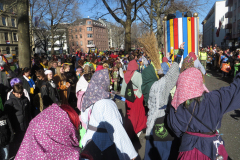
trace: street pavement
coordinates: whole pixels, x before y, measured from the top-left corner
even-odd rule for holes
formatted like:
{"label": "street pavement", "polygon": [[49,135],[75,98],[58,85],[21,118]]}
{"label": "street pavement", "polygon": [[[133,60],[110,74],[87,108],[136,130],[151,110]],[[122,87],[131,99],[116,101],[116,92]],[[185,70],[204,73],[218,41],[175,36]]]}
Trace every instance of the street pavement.
{"label": "street pavement", "polygon": [[[230,160],[240,160],[240,110],[237,110],[227,113],[223,116],[222,123],[220,130],[220,134],[223,134],[222,137],[225,142],[225,146],[230,158]],[[219,89],[222,87],[230,86],[228,85],[232,82],[232,78],[221,78],[221,74],[216,72],[217,71],[209,71],[208,69],[208,76],[205,76],[205,82],[206,86],[209,90],[210,91]],[[135,159],[138,160],[142,160],[144,159],[145,149],[145,144],[146,142],[144,133],[142,133],[137,141],[133,141],[133,144],[136,150],[139,154],[139,156]],[[125,107],[125,102],[124,102],[120,100],[116,99],[116,103],[122,116],[123,116],[123,121],[126,114]],[[239,103],[239,107],[240,109],[240,105]]]}

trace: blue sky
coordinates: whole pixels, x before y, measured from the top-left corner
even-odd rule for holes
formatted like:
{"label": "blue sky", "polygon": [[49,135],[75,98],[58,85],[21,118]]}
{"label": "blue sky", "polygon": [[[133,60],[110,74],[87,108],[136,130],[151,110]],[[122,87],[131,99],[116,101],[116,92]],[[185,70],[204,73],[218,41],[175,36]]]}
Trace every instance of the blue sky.
{"label": "blue sky", "polygon": [[[108,12],[103,3],[99,0],[97,1],[101,2],[101,5],[97,5],[99,6],[92,9],[96,0],[87,0],[89,1],[85,2],[81,5],[79,7],[80,12],[83,18],[87,18],[87,17],[95,19],[96,17],[106,13],[108,13]],[[202,25],[201,23],[204,19],[210,10],[211,8],[217,0],[207,0],[209,1],[208,5],[206,5],[204,10],[198,12],[199,14],[199,24],[200,32],[202,32]],[[103,17],[104,18],[111,22],[116,22],[113,17],[109,14]],[[98,14],[97,16],[97,12],[101,12]],[[112,5],[110,4],[109,4],[110,6]],[[204,1],[206,0],[201,0]]]}

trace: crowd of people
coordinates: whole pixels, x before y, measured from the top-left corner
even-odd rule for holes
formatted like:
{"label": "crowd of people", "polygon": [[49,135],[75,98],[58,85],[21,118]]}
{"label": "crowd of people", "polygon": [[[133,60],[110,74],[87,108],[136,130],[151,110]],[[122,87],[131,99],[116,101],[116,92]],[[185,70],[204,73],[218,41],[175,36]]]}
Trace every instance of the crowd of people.
{"label": "crowd of people", "polygon": [[[182,44],[178,55],[166,54],[159,52],[160,56],[161,69],[157,70],[151,60],[142,49],[128,53],[121,51],[100,53],[84,53],[77,51],[75,55],[41,56],[35,54],[32,60],[31,68],[21,68],[10,69],[9,64],[3,60],[4,55],[0,60],[0,160],[5,160],[13,157],[17,160],[42,159],[62,159],[117,160],[132,160],[137,158],[138,154],[132,142],[141,135],[145,133],[146,143],[144,160],[153,160],[157,159],[168,160],[190,160],[194,159],[203,160],[228,159],[228,155],[224,147],[224,143],[218,131],[221,126],[221,120],[225,113],[239,108],[240,75],[238,71],[239,61],[237,56],[240,52],[233,52],[212,48],[203,48],[200,53],[191,53],[183,59],[184,44]],[[207,64],[220,70],[225,62],[233,68],[230,72],[222,71],[224,76],[235,76],[230,86],[209,92],[204,83],[204,78]],[[123,124],[122,117],[114,100],[116,97],[124,101],[126,106],[126,117]]]}

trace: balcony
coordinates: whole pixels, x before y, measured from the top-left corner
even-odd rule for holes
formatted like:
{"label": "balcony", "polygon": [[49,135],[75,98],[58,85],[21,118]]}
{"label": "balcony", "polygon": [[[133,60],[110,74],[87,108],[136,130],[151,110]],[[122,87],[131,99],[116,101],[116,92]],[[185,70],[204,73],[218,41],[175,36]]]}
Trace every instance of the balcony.
{"label": "balcony", "polygon": [[225,29],[232,29],[232,23],[229,23],[225,25]]}
{"label": "balcony", "polygon": [[232,6],[233,4],[233,0],[226,0],[226,8],[228,6]]}
{"label": "balcony", "polygon": [[225,18],[232,18],[232,14],[233,16],[232,11],[230,11],[225,14]]}

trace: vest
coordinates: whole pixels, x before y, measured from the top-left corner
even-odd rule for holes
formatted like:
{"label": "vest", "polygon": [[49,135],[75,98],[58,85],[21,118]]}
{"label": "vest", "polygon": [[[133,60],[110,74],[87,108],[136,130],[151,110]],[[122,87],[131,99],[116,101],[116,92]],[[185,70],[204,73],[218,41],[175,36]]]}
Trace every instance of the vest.
{"label": "vest", "polygon": [[207,60],[207,53],[205,52],[200,52],[200,60]]}

